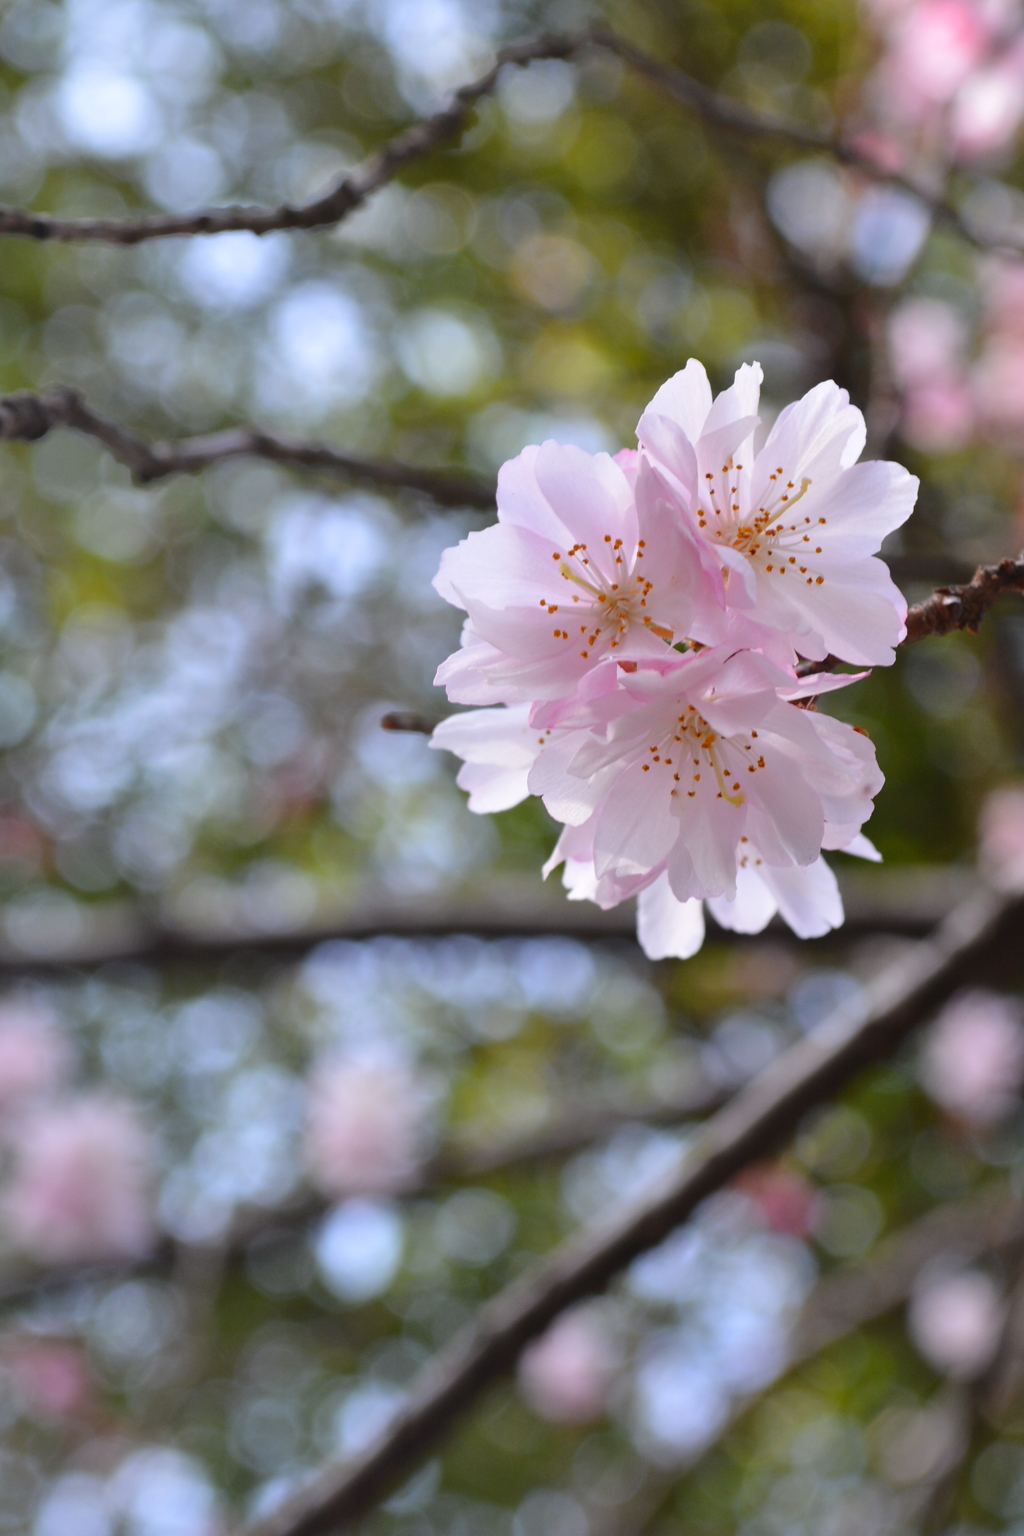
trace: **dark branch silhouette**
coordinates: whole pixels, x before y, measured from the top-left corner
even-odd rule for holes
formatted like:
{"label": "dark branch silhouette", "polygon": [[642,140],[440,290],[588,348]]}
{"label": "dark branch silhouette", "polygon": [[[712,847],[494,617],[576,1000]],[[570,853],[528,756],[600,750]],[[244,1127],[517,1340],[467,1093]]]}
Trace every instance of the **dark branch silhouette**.
{"label": "dark branch silhouette", "polygon": [[383,145],[321,197],[300,206],[287,203],[271,209],[248,206],[213,207],[190,215],[144,215],[139,217],[62,219],[46,213],[0,205],[0,233],[26,236],[39,240],[100,242],[133,245],[155,238],[247,231],[260,235],[279,230],[314,229],[335,225],[357,209],[407,165],[441,147],[462,131],[475,104],[494,89],[505,65],[523,65],[538,59],[569,58],[594,47],[608,51],[717,131],[831,156],[876,181],[899,187],[921,200],[936,220],[953,229],[976,247],[1020,251],[1020,245],[1004,238],[985,239],[964,220],[952,202],[910,178],[887,169],[840,136],[823,133],[779,117],[755,111],[739,101],[713,91],[674,66],[668,65],[606,28],[599,26],[574,32],[544,35],[501,48],[491,70],[457,90],[441,110],[404,131]]}
{"label": "dark branch silhouette", "polygon": [[[9,938],[0,938],[0,981],[65,969],[86,971],[115,960],[158,966],[215,966],[244,953],[267,963],[299,960],[318,944],[340,939],[361,940],[385,935],[427,940],[458,933],[488,938],[563,936],[586,941],[617,941],[632,944],[635,939],[635,910],[631,902],[605,912],[591,903],[567,901],[560,885],[525,877],[466,895],[434,893],[428,898],[397,899],[392,894],[366,892],[360,905],[328,922],[276,933],[239,926],[212,932],[152,924],[144,910],[126,902],[81,903],[79,932],[73,940],[59,933],[51,941],[41,923],[32,930],[29,947],[21,948]],[[847,866],[838,871],[846,913],[842,937],[881,932],[919,938],[928,933],[974,884],[971,872],[956,867],[896,866],[881,869]],[[768,929],[772,937],[798,942],[780,920]],[[758,937],[729,934],[729,944],[758,943]]]}
{"label": "dark branch silhouette", "polygon": [[841,1010],[811,1035],[795,1045],[709,1120],[676,1174],[668,1177],[647,1199],[570,1240],[482,1307],[474,1323],[424,1369],[394,1421],[364,1452],[346,1463],[330,1465],[250,1529],[250,1536],[318,1536],[358,1520],[410,1473],[493,1381],[510,1369],[525,1345],[571,1303],[603,1290],[633,1259],[663,1241],[709,1195],[722,1187],[750,1162],[772,1152],[787,1139],[808,1109],[830,1097],[864,1065],[891,1054],[912,1030],[998,951],[1020,941],[1024,896],[1001,898],[983,891],[957,909],[934,935],[877,978],[863,1002]]}
{"label": "dark branch silhouette", "polygon": [[367,460],[320,443],[303,442],[249,427],[240,427],[169,443],[151,444],[90,408],[76,389],[56,384],[38,394],[26,392],[0,398],[0,440],[36,441],[57,426],[69,428],[96,439],[120,462],[127,466],[137,484],[144,485],[178,474],[193,473],[228,459],[253,456],[297,467],[323,470],[384,488],[409,490],[425,494],[441,505],[492,509],[495,493],[493,486],[456,470],[434,470],[388,461]]}

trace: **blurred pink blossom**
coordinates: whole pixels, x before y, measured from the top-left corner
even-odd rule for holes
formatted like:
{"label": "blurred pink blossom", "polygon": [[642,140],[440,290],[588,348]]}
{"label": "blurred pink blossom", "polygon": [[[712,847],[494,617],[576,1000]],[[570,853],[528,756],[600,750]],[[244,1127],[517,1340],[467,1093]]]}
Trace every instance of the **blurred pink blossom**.
{"label": "blurred pink blossom", "polygon": [[330,1197],[395,1194],[413,1183],[425,1149],[425,1096],[411,1074],[402,1068],[339,1061],[324,1064],[315,1075],[311,1087],[305,1147],[307,1167],[316,1185]]}
{"label": "blurred pink blossom", "polygon": [[526,1401],[539,1416],[551,1422],[584,1424],[596,1420],[604,1413],[610,1388],[619,1365],[619,1354],[596,1308],[584,1306],[568,1311],[558,1318],[541,1337],[524,1351],[519,1364],[519,1386]]}
{"label": "blurred pink blossom", "polygon": [[979,860],[986,877],[1000,889],[1024,889],[1024,786],[1007,786],[990,793],[982,809],[979,826]]}
{"label": "blurred pink blossom", "polygon": [[155,1239],[148,1192],[152,1170],[152,1145],[131,1104],[99,1093],[34,1108],[17,1123],[12,1136],[14,1159],[12,1176],[0,1199],[3,1220],[14,1242],[40,1262],[55,1264],[144,1256]]}
{"label": "blurred pink blossom", "polygon": [[940,381],[930,385],[913,387],[904,397],[902,433],[907,442],[923,452],[949,452],[964,447],[972,438],[975,422],[975,407],[971,391],[964,381]]}
{"label": "blurred pink blossom", "polygon": [[745,1170],[735,1182],[735,1187],[750,1199],[764,1224],[772,1230],[800,1238],[807,1237],[815,1230],[823,1210],[821,1194],[815,1186],[799,1174],[774,1164],[757,1164]]}
{"label": "blurred pink blossom", "polygon": [[938,376],[955,379],[962,373],[966,335],[966,328],[962,317],[954,306],[936,299],[912,298],[895,308],[887,324],[893,374],[900,387],[929,384]]}
{"label": "blurred pink blossom", "polygon": [[946,451],[963,446],[972,437],[975,410],[965,362],[966,329],[963,319],[953,306],[935,299],[910,299],[896,308],[889,321],[888,334],[891,364],[895,381],[903,392],[903,434],[907,441],[923,451]]}
{"label": "blurred pink blossom", "polygon": [[970,160],[999,153],[1010,143],[1024,115],[1024,49],[1015,34],[1019,23],[1019,0],[868,0],[866,7],[883,40],[882,55],[867,83],[866,96],[875,132],[887,130],[902,137],[911,160],[941,162],[948,158]]}
{"label": "blurred pink blossom", "polygon": [[3,1352],[2,1361],[13,1374],[31,1416],[44,1420],[53,1420],[77,1416],[93,1404],[94,1388],[82,1350],[77,1346],[62,1340],[24,1338],[16,1341]]}
{"label": "blurred pink blossom", "polygon": [[70,1050],[66,1039],[58,1033],[50,1014],[28,1002],[9,999],[0,1003],[0,1111],[8,1109],[19,1100],[39,1094],[53,1088],[64,1075],[70,1063]]}
{"label": "blurred pink blossom", "polygon": [[997,1121],[1012,1108],[1024,1077],[1024,1032],[1018,1007],[1014,1001],[980,989],[960,994],[943,1009],[929,1033],[923,1052],[921,1073],[924,1089],[939,1106],[969,1123],[981,1126]]}
{"label": "blurred pink blossom", "polygon": [[968,1380],[978,1375],[990,1361],[1000,1340],[1004,1310],[998,1291],[990,1278],[979,1270],[964,1270],[927,1280],[912,1296],[908,1316],[909,1333],[918,1351],[936,1370],[960,1380]]}

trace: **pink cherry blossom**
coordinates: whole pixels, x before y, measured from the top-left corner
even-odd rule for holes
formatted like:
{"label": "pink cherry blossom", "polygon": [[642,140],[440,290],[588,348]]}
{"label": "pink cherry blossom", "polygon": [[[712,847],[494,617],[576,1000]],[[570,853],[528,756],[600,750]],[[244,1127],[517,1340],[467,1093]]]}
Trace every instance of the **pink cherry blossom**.
{"label": "pink cherry blossom", "polygon": [[[832,676],[795,680],[759,654],[720,647],[683,655],[624,674],[611,663],[540,747],[527,782],[557,820],[575,827],[592,820],[595,876],[628,880],[664,867],[676,898],[736,897],[739,859],[746,839],[770,867],[808,866],[819,857],[829,824],[842,847],[859,832],[882,780],[868,739],[831,717],[798,707],[795,701],[855,679]],[[534,710],[534,724],[545,727],[545,713]]]}
{"label": "pink cherry blossom", "polygon": [[605,1411],[609,1392],[619,1365],[619,1353],[597,1310],[585,1305],[562,1314],[541,1337],[524,1351],[519,1364],[519,1386],[525,1399],[540,1417],[558,1423],[586,1424],[600,1418]]}
{"label": "pink cherry blossom", "polygon": [[979,851],[981,867],[989,880],[999,888],[1007,890],[1024,890],[1024,786],[1006,786],[991,793],[982,808],[979,830]]}
{"label": "pink cherry blossom", "polygon": [[980,989],[961,994],[950,1002],[936,1020],[925,1043],[922,1061],[922,1083],[930,1096],[939,1106],[969,1123],[983,1126],[1001,1119],[1016,1103],[1024,1075],[1024,1024],[1017,1002]]}
{"label": "pink cherry blossom", "polygon": [[358,1195],[392,1195],[412,1185],[425,1150],[425,1105],[423,1092],[410,1073],[401,1067],[377,1065],[339,1059],[322,1065],[315,1075],[311,1089],[305,1146],[306,1164],[316,1185],[332,1199]]}
{"label": "pink cherry blossom", "polygon": [[0,1004],[0,1110],[8,1110],[20,1101],[53,1089],[69,1069],[71,1053],[67,1041],[56,1029],[53,1018],[47,1011],[28,1001],[11,998]]}
{"label": "pink cherry blossom", "polygon": [[822,383],[780,413],[759,453],[753,449],[762,370],[757,364],[740,367],[733,385],[714,400],[704,367],[694,359],[660,388],[642,416],[637,431],[644,457],[656,471],[681,518],[688,520],[701,539],[704,568],[723,583],[724,621],[705,604],[690,625],[691,637],[710,644],[730,642],[762,648],[782,662],[833,654],[856,664],[889,664],[905,630],[906,603],[881,560],[874,558],[886,535],[903,524],[913,509],[919,482],[899,465],[881,461],[856,463],[865,441],[864,418],[835,383]]}
{"label": "pink cherry blossom", "polygon": [[1002,1330],[1004,1307],[998,1291],[989,1276],[980,1270],[963,1270],[958,1272],[929,1276],[917,1287],[910,1303],[908,1321],[911,1338],[919,1351],[936,1370],[960,1380],[970,1380],[985,1369],[997,1348]]}
{"label": "pink cherry blossom", "polygon": [[466,760],[458,778],[475,810],[506,808],[534,791],[565,826],[544,873],[564,862],[563,880],[571,899],[590,899],[607,908],[638,894],[638,938],[651,958],[688,957],[699,949],[704,937],[703,896],[722,927],[758,933],[777,911],[801,937],[818,936],[843,922],[842,904],[833,873],[821,855],[822,848],[842,848],[866,857],[878,857],[860,830],[882,780],[868,739],[830,717],[798,708],[800,696],[845,684],[850,678],[831,676],[796,681],[759,654],[719,649],[674,656],[660,667],[624,672],[613,663],[594,670],[574,704],[534,707],[542,722],[531,728],[527,706],[476,711],[451,717],[435,730],[431,745],[453,751]]}
{"label": "pink cherry blossom", "polygon": [[0,1199],[3,1221],[14,1243],[40,1262],[55,1264],[144,1256],[154,1241],[150,1196],[153,1158],[150,1140],[130,1103],[97,1093],[39,1107],[22,1117],[12,1136],[14,1159],[12,1176]]}
{"label": "pink cherry blossom", "polygon": [[662,655],[668,643],[684,638],[703,594],[704,576],[691,531],[672,517],[657,478],[628,458],[622,465],[608,456],[548,441],[504,465],[498,478],[498,522],[446,551],[434,584],[443,597],[469,614],[461,648],[442,664],[435,679],[456,702],[489,704],[562,697],[605,655],[634,659]]}

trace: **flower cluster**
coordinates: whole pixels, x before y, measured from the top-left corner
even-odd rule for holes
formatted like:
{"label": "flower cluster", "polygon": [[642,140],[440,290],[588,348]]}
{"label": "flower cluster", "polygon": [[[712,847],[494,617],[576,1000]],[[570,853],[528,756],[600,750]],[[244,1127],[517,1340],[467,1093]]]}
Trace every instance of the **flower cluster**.
{"label": "flower cluster", "polygon": [[780,413],[760,450],[755,449],[761,369],[744,364],[731,387],[714,399],[704,368],[693,360],[660,389],[639,421],[639,448],[610,456],[552,442],[526,449],[499,473],[497,523],[445,552],[434,586],[468,615],[459,649],[436,674],[454,702],[486,706],[443,721],[431,741],[465,759],[458,780],[475,812],[498,812],[535,793],[564,829],[546,869],[562,864],[569,895],[608,907],[636,894],[640,943],[652,958],[691,955],[703,940],[705,899],[718,923],[741,932],[759,932],[777,910],[801,936],[819,935],[843,921],[838,889],[821,850],[839,848],[877,858],[861,831],[883,780],[867,737],[813,708],[814,697],[865,674],[798,674],[797,663],[834,656],[858,666],[888,664],[904,632],[906,604],[875,552],[912,511],[918,482],[896,463],[856,463],[864,443],[864,419],[837,385],[825,382]]}

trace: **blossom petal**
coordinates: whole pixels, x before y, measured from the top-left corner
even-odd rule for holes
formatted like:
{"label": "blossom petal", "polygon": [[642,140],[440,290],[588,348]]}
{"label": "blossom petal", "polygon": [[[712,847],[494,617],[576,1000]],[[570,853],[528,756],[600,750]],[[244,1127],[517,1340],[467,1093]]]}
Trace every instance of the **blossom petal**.
{"label": "blossom petal", "polygon": [[705,928],[702,904],[697,898],[681,902],[673,895],[666,873],[639,893],[637,904],[637,937],[643,952],[652,960],[668,958],[686,959],[698,952],[704,940]]}
{"label": "blossom petal", "polygon": [[754,934],[762,932],[778,909],[778,903],[756,870],[747,865],[737,870],[736,897],[731,901],[723,897],[708,898],[708,907],[720,927],[739,933]]}
{"label": "blossom petal", "polygon": [[645,874],[665,858],[679,834],[678,822],[672,811],[668,790],[660,778],[652,785],[652,773],[645,772],[646,764],[634,763],[621,773],[610,789],[597,821],[594,837],[594,860],[598,877],[611,870],[624,874]]}
{"label": "blossom petal", "polygon": [[704,365],[691,357],[685,366],[662,385],[648,405],[647,411],[669,419],[676,423],[692,444],[696,444],[703,430],[713,403],[712,391]]}
{"label": "blossom petal", "polygon": [[824,859],[819,857],[815,862],[805,867],[775,868],[765,865],[760,870],[761,876],[778,903],[780,914],[791,929],[801,938],[818,937],[841,925],[844,920],[843,906],[834,873]]}

